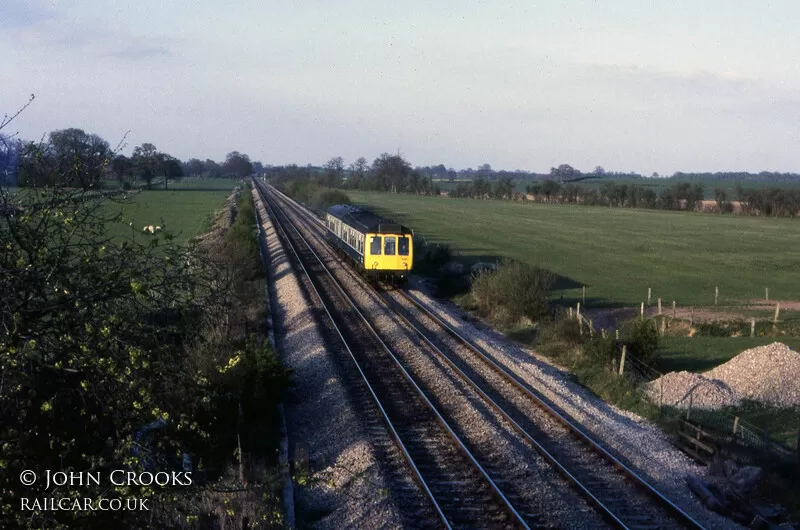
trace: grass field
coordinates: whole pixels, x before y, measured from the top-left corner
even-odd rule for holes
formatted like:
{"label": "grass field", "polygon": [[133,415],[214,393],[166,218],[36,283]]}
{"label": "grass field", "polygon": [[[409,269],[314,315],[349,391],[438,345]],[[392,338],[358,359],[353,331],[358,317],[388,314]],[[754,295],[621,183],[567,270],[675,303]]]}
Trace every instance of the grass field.
{"label": "grass field", "polygon": [[229,187],[215,191],[161,190],[142,191],[132,194],[130,204],[107,203],[109,210],[118,211],[122,210],[124,218],[123,223],[107,226],[111,234],[130,235],[132,229],[128,224],[133,221],[133,232],[139,235],[144,225],[159,225],[175,234],[179,240],[186,241],[202,232],[206,227],[211,214],[222,207],[225,200],[234,184],[228,181]]}
{"label": "grass field", "polygon": [[770,287],[770,299],[800,299],[800,282],[796,281],[797,264],[800,260],[800,221],[679,212],[487,201],[348,191],[352,200],[407,225],[430,240],[446,242],[463,255],[475,259],[490,259],[500,256],[508,256],[550,269],[572,281],[561,284],[575,286],[558,292],[567,299],[579,296],[581,283],[586,285],[587,305],[637,304],[646,299],[648,286],[652,288],[653,301],[659,296],[669,303],[675,299],[679,305],[713,305],[715,285],[719,287],[720,303],[763,297],[765,285]]}
{"label": "grass field", "polygon": [[[202,191],[229,190],[241,183],[241,179],[213,178],[183,178],[176,181],[170,181],[168,185],[168,190],[193,190]],[[103,189],[117,189],[121,187],[119,180],[107,180],[103,182]],[[151,183],[151,190],[164,190],[164,185],[162,179],[154,179]],[[133,185],[137,188],[147,185],[145,181],[136,181]]]}

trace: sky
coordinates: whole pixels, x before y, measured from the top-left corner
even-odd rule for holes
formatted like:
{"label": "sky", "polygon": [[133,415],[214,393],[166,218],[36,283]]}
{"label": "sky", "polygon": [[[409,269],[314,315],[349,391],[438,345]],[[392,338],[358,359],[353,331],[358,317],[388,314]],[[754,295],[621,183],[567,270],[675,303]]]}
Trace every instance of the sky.
{"label": "sky", "polygon": [[400,153],[414,165],[442,164],[458,169],[489,163],[496,169],[544,172],[564,162],[586,172],[595,169],[669,175],[677,171],[800,171],[800,2],[761,0],[582,0],[505,2],[458,0],[386,2],[382,1],[146,0],[111,2],[96,0],[0,0],[0,114],[15,112],[34,93],[34,103],[3,132],[37,140],[53,130],[74,127],[103,136],[113,147],[124,140],[123,153],[146,141],[179,158],[222,159],[234,149],[266,164],[320,164],[337,155],[349,163],[362,156],[371,161],[383,152]]}

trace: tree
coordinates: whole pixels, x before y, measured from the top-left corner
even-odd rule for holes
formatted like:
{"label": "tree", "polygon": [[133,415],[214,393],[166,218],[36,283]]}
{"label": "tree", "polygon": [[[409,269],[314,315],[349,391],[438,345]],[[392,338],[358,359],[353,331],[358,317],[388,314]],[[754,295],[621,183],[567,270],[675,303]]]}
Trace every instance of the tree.
{"label": "tree", "polygon": [[602,176],[606,173],[604,167],[597,165],[594,170],[594,174],[598,176]]}
{"label": "tree", "polygon": [[323,166],[325,171],[322,183],[325,186],[331,188],[336,188],[341,186],[344,174],[344,162],[342,157],[333,157]]}
{"label": "tree", "polygon": [[369,169],[368,161],[363,157],[359,157],[356,161],[351,164],[348,169],[350,173],[347,182],[347,187],[357,189],[361,187]]}
{"label": "tree", "polygon": [[228,176],[243,178],[253,174],[253,166],[248,155],[235,151],[234,151],[227,154],[226,159],[223,165],[223,172]]}
{"label": "tree", "polygon": [[179,160],[165,153],[159,153],[158,158],[160,170],[164,177],[164,181],[165,189],[167,189],[169,180],[177,180],[184,176],[182,166]]}
{"label": "tree", "polygon": [[152,180],[156,175],[160,164],[158,151],[154,144],[150,143],[145,143],[136,147],[133,152],[131,159],[140,177],[146,181],[148,189],[150,188]]}
{"label": "tree", "polygon": [[21,180],[26,186],[54,186],[58,185],[86,189],[100,185],[113,154],[107,142],[97,135],[87,133],[81,129],[71,128],[53,131],[49,134],[47,142],[40,144],[29,143],[23,151],[20,164]]}
{"label": "tree", "polygon": [[399,155],[391,155],[387,153],[383,153],[372,163],[372,173],[371,178],[375,185],[375,189],[382,191],[390,191],[394,192],[403,191],[408,177],[413,171],[410,164]]}
{"label": "tree", "polygon": [[565,182],[576,178],[582,175],[580,171],[567,164],[563,164],[556,168],[551,168],[551,172],[550,172],[552,179],[557,181],[563,184]]}
{"label": "tree", "polygon": [[0,134],[0,186],[12,186],[17,184],[19,162],[20,154],[23,148],[20,141]]}
{"label": "tree", "polygon": [[111,166],[112,171],[120,182],[125,182],[128,178],[132,176],[134,165],[131,159],[122,154],[118,154],[112,161]]}
{"label": "tree", "polygon": [[223,175],[223,171],[222,166],[213,160],[207,158],[204,164],[205,170],[207,174],[211,178],[221,178]]}
{"label": "tree", "polygon": [[184,175],[191,177],[197,177],[201,176],[206,169],[204,163],[200,160],[196,158],[191,158],[183,164],[183,171]]}

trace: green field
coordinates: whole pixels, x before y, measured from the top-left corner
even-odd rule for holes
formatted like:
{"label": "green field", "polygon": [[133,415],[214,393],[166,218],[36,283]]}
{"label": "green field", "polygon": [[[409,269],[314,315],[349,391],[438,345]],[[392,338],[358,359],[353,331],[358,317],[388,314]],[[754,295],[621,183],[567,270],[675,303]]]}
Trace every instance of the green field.
{"label": "green field", "polygon": [[[109,232],[118,235],[141,234],[144,225],[159,225],[175,234],[179,240],[185,241],[199,234],[208,227],[208,221],[214,212],[222,207],[234,184],[228,181],[229,188],[215,191],[154,190],[132,193],[129,204],[106,203],[109,211],[122,211],[124,219],[122,223],[108,226]],[[133,221],[133,229],[128,225]]]}
{"label": "green field", "polygon": [[800,287],[796,272],[800,257],[800,221],[795,220],[664,211],[490,201],[348,191],[354,202],[374,208],[379,213],[404,223],[429,240],[447,242],[462,255],[473,259],[493,259],[499,256],[508,256],[545,267],[564,277],[561,294],[567,299],[578,297],[581,283],[586,285],[587,305],[636,304],[646,299],[648,286],[652,288],[653,301],[659,296],[670,304],[673,299],[680,305],[713,305],[715,285],[719,287],[720,304],[763,297],[765,285],[769,287],[771,299],[800,299]]}
{"label": "green field", "polygon": [[[168,190],[194,190],[201,191],[230,190],[237,185],[241,184],[241,179],[213,178],[183,178],[178,180],[169,182],[168,186]],[[120,181],[116,180],[107,180],[102,183],[103,189],[120,189]],[[164,185],[162,179],[154,179],[151,183],[151,190],[164,190]],[[137,180],[132,184],[137,189],[146,185],[146,181]]]}

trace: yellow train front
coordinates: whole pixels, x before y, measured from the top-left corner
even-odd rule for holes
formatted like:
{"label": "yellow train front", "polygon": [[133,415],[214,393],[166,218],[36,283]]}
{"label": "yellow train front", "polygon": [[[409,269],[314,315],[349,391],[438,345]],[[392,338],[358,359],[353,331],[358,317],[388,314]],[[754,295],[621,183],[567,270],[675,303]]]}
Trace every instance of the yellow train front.
{"label": "yellow train front", "polygon": [[338,250],[344,254],[370,279],[401,283],[407,280],[408,275],[412,269],[413,257],[413,232],[406,227],[395,223],[369,212],[350,205],[336,205],[328,208],[325,218],[328,239]]}

